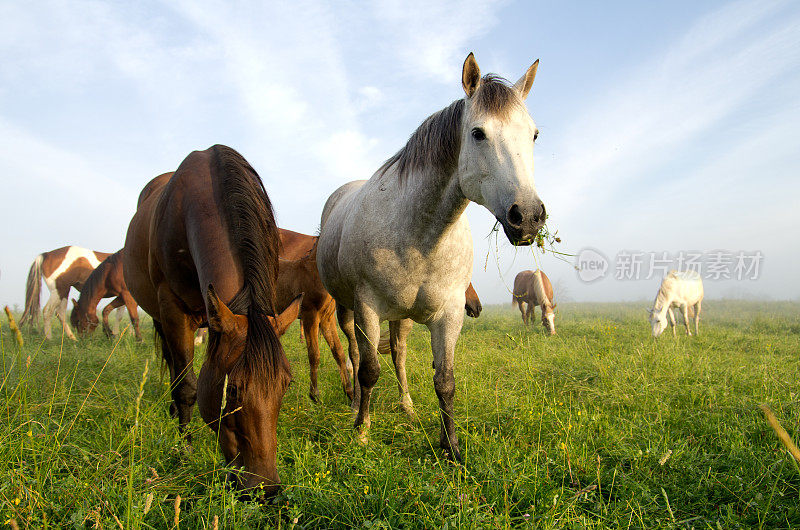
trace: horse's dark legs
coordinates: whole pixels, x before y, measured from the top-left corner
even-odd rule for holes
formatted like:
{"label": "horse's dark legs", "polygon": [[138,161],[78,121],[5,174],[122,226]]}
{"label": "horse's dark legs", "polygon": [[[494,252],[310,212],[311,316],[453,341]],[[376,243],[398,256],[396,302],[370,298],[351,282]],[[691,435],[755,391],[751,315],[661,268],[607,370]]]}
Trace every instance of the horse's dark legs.
{"label": "horse's dark legs", "polygon": [[353,379],[353,398],[351,402],[351,409],[354,416],[357,414],[361,399],[361,385],[359,384],[358,375],[360,360],[359,352],[355,332],[354,315],[352,310],[347,309],[343,306],[337,304],[336,308],[339,325],[348,340],[348,350],[354,376]]}
{"label": "horse's dark legs", "polygon": [[532,303],[528,301],[525,316],[525,325],[527,326],[531,323],[535,321],[535,308],[536,306]]}
{"label": "horse's dark legs", "polygon": [[413,417],[414,415],[413,403],[409,391],[405,366],[407,353],[406,340],[413,326],[413,322],[410,318],[398,321],[393,321],[389,323],[390,335],[390,347],[397,377],[400,396],[400,404],[405,413]]}
{"label": "horse's dark legs", "polygon": [[123,299],[132,324],[134,329],[134,334],[136,338],[137,342],[143,342],[140,329],[138,311],[138,305],[129,292],[125,291],[120,295]]}
{"label": "horse's dark legs", "polygon": [[441,416],[440,447],[449,453],[450,457],[458,461],[462,460],[453,418],[454,410],[455,383],[454,378],[454,355],[455,345],[460,332],[464,316],[464,311],[460,307],[458,312],[448,315],[437,321],[428,324],[431,334],[431,342],[435,365],[434,386],[439,401]]}
{"label": "horse's dark legs", "polygon": [[[172,377],[171,386],[171,393],[178,418],[179,429],[183,434],[191,420],[192,408],[196,400],[197,381],[193,367],[194,343],[194,333],[196,329],[184,313],[171,291],[167,288],[162,286],[158,290],[161,324],[165,347],[169,348],[169,354],[172,362],[171,373]],[[189,441],[191,437],[186,432],[186,437]]]}
{"label": "horse's dark legs", "polygon": [[105,306],[102,312],[102,319],[103,331],[105,335],[110,339],[114,334],[109,324],[109,316],[111,312],[115,309],[125,304],[121,297],[117,297]]}
{"label": "horse's dark legs", "polygon": [[359,441],[366,442],[367,430],[371,425],[369,409],[371,392],[378,379],[380,372],[380,365],[376,348],[380,338],[380,320],[374,310],[367,304],[356,300],[356,309],[354,313],[355,332],[357,341],[360,359],[358,367],[358,378],[361,389],[360,403],[354,426],[358,432]]}
{"label": "horse's dark legs", "polygon": [[309,363],[310,377],[310,385],[309,396],[314,403],[319,402],[318,377],[318,372],[320,360],[319,342],[318,338],[319,334],[319,317],[317,311],[310,311],[303,313],[301,321],[306,343]]}
{"label": "horse's dark legs", "polygon": [[344,392],[352,404],[353,394],[353,388],[351,384],[352,372],[352,365],[348,366],[348,360],[346,360],[336,327],[333,303],[332,305],[320,312],[320,326],[323,336],[329,347],[333,357],[337,364]]}

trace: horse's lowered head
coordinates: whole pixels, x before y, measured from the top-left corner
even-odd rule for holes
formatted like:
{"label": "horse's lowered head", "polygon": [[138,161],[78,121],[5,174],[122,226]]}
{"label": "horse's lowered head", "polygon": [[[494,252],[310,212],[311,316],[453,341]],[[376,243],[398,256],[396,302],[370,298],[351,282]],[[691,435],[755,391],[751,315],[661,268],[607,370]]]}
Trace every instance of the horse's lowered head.
{"label": "horse's lowered head", "polygon": [[291,378],[278,338],[297,317],[302,299],[300,294],[279,317],[261,316],[266,326],[254,325],[247,316],[234,314],[219,298],[210,284],[206,296],[206,307],[210,337],[206,360],[199,374],[197,397],[198,408],[205,422],[218,433],[219,444],[227,464],[242,470],[227,477],[238,487],[255,495],[271,495],[277,492],[279,481],[276,464],[277,452],[276,426],[281,403]]}
{"label": "horse's lowered head", "polygon": [[70,315],[70,323],[80,335],[91,335],[99,325],[99,319],[96,314],[91,314],[80,306],[78,301],[73,298],[73,309]]}
{"label": "horse's lowered head", "polygon": [[542,323],[547,333],[551,335],[555,335],[556,333],[554,321],[554,310],[558,304],[554,304],[552,305],[546,305],[545,309],[542,313]]}
{"label": "horse's lowered head", "polygon": [[648,318],[651,325],[652,336],[656,338],[667,328],[667,320],[665,311],[658,311],[655,309],[648,309]]}
{"label": "horse's lowered head", "polygon": [[534,187],[534,171],[533,148],[538,135],[538,129],[528,113],[524,102],[530,91],[538,66],[538,59],[513,86],[492,75],[482,77],[474,56],[471,52],[464,62],[462,73],[462,85],[465,92],[458,170],[460,187],[466,198],[487,208],[502,226],[509,241],[515,245],[530,245],[546,220],[546,210]]}

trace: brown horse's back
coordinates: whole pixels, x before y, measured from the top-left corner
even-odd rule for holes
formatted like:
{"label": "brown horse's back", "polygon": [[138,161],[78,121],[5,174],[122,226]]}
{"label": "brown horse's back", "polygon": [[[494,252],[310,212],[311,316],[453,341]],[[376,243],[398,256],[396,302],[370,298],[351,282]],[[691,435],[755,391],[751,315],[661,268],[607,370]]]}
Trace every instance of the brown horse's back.
{"label": "brown horse's back", "polygon": [[[540,305],[545,302],[541,298],[536,285],[536,275],[534,271],[528,270],[519,272],[515,278],[512,302],[512,306],[522,302],[536,305]],[[544,271],[538,270],[541,276],[543,293],[551,304],[554,304],[552,284]]]}
{"label": "brown horse's back", "polygon": [[554,296],[553,287],[548,277],[544,272],[540,270],[541,279],[544,292],[551,305],[555,304]]}
{"label": "brown horse's back", "polygon": [[279,229],[280,237],[282,246],[280,256],[282,259],[291,260],[296,260],[302,258],[308,254],[317,241],[317,237],[285,229]]}

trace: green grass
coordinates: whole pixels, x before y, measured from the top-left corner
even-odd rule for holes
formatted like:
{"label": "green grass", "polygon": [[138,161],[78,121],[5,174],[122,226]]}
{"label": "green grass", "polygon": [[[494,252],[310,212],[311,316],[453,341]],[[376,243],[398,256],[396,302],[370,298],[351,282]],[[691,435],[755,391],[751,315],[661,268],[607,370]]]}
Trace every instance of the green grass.
{"label": "green grass", "polygon": [[[524,526],[539,528],[787,528],[800,526],[800,469],[783,448],[757,407],[767,402],[795,441],[800,434],[800,303],[705,302],[700,337],[650,338],[643,304],[559,304],[558,336],[546,338],[540,325],[528,331],[509,308],[488,308],[478,320],[467,320],[456,351],[456,412],[464,466],[443,461],[438,446],[438,408],[433,386],[428,332],[418,325],[409,339],[409,382],[418,418],[412,421],[399,410],[395,375],[389,357],[381,358],[382,374],[373,396],[373,425],[368,446],[357,445],[332,358],[324,348],[319,381],[323,404],[314,405],[309,401],[307,359],[295,324],[283,338],[295,379],[285,397],[278,428],[281,493],[266,507],[239,500],[221,485],[225,472],[211,432],[195,414],[191,448],[182,442],[167,412],[168,389],[146,325],[146,345],[137,345],[129,336],[114,344],[98,334],[79,343],[44,342],[39,334],[26,335],[26,346],[19,352],[4,322],[2,332],[3,373],[0,403],[0,524],[14,518],[21,527],[173,528],[175,497],[181,495],[180,528],[207,528],[217,516],[220,528],[272,527],[293,528],[500,528]],[[146,362],[150,366],[139,407],[137,402]]]}

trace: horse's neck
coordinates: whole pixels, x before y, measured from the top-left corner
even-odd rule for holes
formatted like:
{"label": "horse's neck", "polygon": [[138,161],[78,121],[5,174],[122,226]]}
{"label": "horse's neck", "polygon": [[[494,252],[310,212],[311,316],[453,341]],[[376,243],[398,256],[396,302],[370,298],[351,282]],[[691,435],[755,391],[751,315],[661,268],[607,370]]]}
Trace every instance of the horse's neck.
{"label": "horse's neck", "polygon": [[103,274],[102,278],[87,285],[88,279],[88,276],[82,287],[81,294],[79,300],[79,304],[83,304],[83,300],[86,299],[86,305],[83,309],[89,314],[96,314],[96,310],[97,306],[106,293],[106,276],[108,273],[107,267],[103,267],[99,272]]}
{"label": "horse's neck", "polygon": [[469,202],[460,189],[457,173],[453,171],[450,175],[438,173],[427,169],[416,174],[410,175],[404,184],[398,183],[400,196],[398,203],[399,220],[405,233],[411,234],[427,248],[435,247],[442,239],[448,236],[451,228],[458,222]]}
{"label": "horse's neck", "polygon": [[656,297],[653,310],[657,313],[664,313],[669,307],[671,303],[671,299],[666,293],[663,289],[659,289],[659,291]]}

